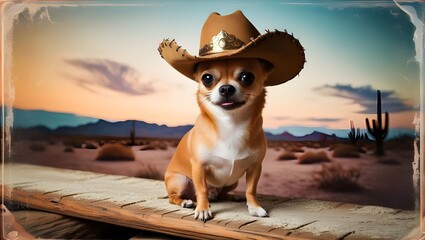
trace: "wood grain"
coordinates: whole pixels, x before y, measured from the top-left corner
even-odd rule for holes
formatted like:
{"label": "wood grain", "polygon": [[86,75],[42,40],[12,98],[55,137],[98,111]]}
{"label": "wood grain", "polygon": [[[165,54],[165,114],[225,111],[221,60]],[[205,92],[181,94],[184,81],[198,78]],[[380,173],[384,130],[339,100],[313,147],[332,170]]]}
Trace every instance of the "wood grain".
{"label": "wood grain", "polygon": [[33,236],[37,238],[48,239],[112,239],[122,237],[119,239],[130,238],[138,234],[148,235],[150,233],[144,232],[142,233],[138,230],[116,226],[104,223],[70,217],[47,212],[29,209],[19,209],[12,212],[17,222]]}
{"label": "wood grain", "polygon": [[21,164],[8,164],[6,170],[12,172],[11,177],[4,182],[6,200],[16,202],[30,207],[63,215],[97,221],[130,228],[153,231],[183,237],[189,237],[195,239],[346,239],[401,239],[419,225],[419,211],[405,211],[373,206],[365,206],[332,202],[298,199],[292,199],[269,196],[260,196],[259,200],[269,212],[270,218],[258,218],[249,216],[244,202],[215,202],[210,204],[215,215],[213,219],[205,223],[193,219],[193,209],[185,209],[168,203],[163,182],[151,180],[67,170]]}

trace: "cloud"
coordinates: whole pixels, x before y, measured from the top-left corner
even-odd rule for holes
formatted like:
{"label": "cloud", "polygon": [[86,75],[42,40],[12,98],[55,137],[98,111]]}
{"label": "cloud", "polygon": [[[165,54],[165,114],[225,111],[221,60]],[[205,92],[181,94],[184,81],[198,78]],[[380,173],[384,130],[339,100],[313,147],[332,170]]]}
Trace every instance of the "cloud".
{"label": "cloud", "polygon": [[340,10],[348,8],[397,8],[393,1],[385,1],[379,0],[381,1],[346,1],[325,3],[325,5],[328,4],[328,9],[333,10]]}
{"label": "cloud", "polygon": [[282,4],[299,5],[309,5],[322,6],[326,7],[330,10],[340,10],[348,8],[371,8],[375,7],[384,8],[393,8],[393,7],[397,8],[394,2],[389,0],[378,0],[380,1],[372,0],[360,0],[356,1],[331,1],[323,2],[311,1],[307,1],[291,3],[284,3]]}
{"label": "cloud", "polygon": [[[325,95],[351,100],[353,103],[358,104],[365,109],[358,113],[368,114],[372,114],[376,113],[376,90],[369,85],[368,86],[354,87],[350,85],[337,84],[333,86],[329,85],[325,85],[320,87],[315,88],[314,90]],[[393,113],[398,112],[410,111],[414,108],[404,100],[396,96],[395,91],[381,91],[381,96],[382,110]]]}
{"label": "cloud", "polygon": [[301,121],[309,121],[320,122],[324,123],[337,122],[342,120],[344,119],[338,118],[324,118],[326,117],[318,118],[313,117],[311,118],[295,118],[287,116],[277,116],[273,117],[273,120],[284,121],[288,120]]}
{"label": "cloud", "polygon": [[314,118],[308,118],[304,120],[308,121],[323,122],[337,122],[342,120],[344,119],[338,118],[316,118],[312,117]]}
{"label": "cloud", "polygon": [[147,95],[152,93],[155,91],[152,81],[147,82],[141,80],[140,73],[130,66],[107,59],[66,59],[65,62],[77,68],[78,69],[87,73],[86,75],[81,75],[77,76],[73,75],[70,76],[77,84],[86,89],[95,93],[99,87],[130,95]]}
{"label": "cloud", "polygon": [[273,117],[273,120],[277,120],[281,121],[286,120],[292,120],[293,118],[292,117],[282,116],[277,116]]}

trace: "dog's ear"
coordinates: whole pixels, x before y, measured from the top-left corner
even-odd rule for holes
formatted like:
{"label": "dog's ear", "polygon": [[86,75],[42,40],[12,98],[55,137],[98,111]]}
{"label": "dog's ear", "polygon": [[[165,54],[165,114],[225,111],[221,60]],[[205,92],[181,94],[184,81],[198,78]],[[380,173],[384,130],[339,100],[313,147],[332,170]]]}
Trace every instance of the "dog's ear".
{"label": "dog's ear", "polygon": [[274,69],[274,65],[271,63],[267,61],[262,59],[258,59],[263,69],[266,73],[268,76]]}

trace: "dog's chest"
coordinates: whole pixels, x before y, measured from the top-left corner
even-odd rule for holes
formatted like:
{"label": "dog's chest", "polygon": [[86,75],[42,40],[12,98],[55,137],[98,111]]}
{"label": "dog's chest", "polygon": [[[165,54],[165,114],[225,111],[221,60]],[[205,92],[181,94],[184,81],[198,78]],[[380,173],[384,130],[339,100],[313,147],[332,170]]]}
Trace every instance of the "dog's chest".
{"label": "dog's chest", "polygon": [[235,182],[243,175],[246,170],[255,161],[258,150],[254,149],[250,149],[246,143],[248,137],[247,133],[248,123],[236,124],[238,125],[230,124],[220,127],[219,138],[215,145],[209,148],[203,146],[200,151],[201,160],[208,166],[209,172],[208,180],[210,184],[217,186],[221,186],[233,184]]}

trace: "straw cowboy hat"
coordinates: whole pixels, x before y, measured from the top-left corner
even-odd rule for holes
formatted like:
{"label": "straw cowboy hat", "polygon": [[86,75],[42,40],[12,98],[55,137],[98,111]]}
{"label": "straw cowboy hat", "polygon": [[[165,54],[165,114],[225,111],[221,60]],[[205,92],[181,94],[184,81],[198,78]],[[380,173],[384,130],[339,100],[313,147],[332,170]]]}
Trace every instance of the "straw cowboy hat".
{"label": "straw cowboy hat", "polygon": [[301,45],[298,40],[286,32],[282,32],[277,30],[271,31],[261,34],[245,16],[239,10],[229,15],[222,16],[217,13],[211,13],[205,22],[201,31],[200,41],[199,56],[195,56],[190,54],[173,40],[166,39],[161,42],[158,50],[160,54],[171,66],[184,75],[193,80],[196,64],[207,61],[238,58],[256,58],[268,61],[275,67],[264,84],[270,86],[281,84],[295,77],[303,68],[305,61],[304,49]]}

